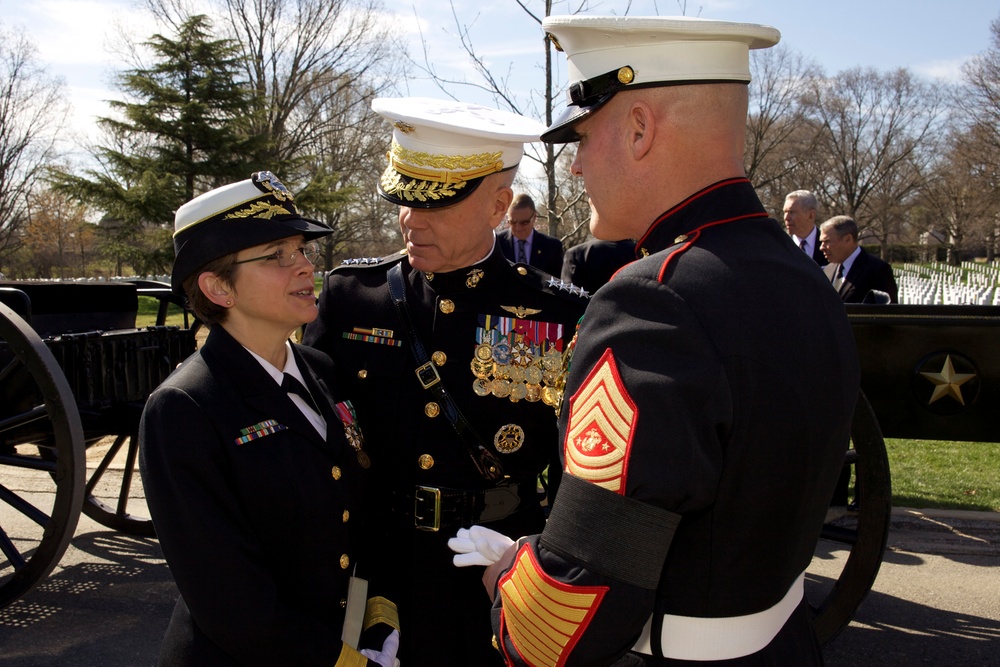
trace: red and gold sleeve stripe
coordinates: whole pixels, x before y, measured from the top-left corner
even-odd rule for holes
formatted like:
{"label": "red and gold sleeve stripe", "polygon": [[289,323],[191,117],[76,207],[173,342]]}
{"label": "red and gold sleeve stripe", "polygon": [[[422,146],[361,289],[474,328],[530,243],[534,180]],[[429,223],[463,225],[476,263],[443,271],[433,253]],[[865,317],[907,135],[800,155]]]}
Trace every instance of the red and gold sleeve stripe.
{"label": "red and gold sleeve stripe", "polygon": [[525,545],[517,556],[514,567],[502,578],[499,589],[502,599],[502,622],[521,658],[529,664],[538,667],[556,667],[564,665],[568,656],[591,621],[608,588],[600,586],[573,586],[551,578],[541,569],[529,545]]}

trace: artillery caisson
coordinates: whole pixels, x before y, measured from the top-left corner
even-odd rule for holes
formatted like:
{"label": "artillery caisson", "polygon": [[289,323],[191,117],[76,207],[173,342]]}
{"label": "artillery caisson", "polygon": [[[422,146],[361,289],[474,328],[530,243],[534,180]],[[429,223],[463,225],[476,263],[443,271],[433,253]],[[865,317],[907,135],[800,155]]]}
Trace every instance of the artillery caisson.
{"label": "artillery caisson", "polygon": [[815,628],[822,643],[831,640],[845,627],[873,585],[885,550],[891,515],[891,478],[883,437],[929,440],[999,442],[1000,432],[994,415],[1000,400],[1000,306],[846,304],[856,341],[861,369],[862,392],[857,404],[844,466],[852,468],[857,509],[845,514],[832,513],[823,531],[817,553],[823,557],[840,548],[850,551],[838,576],[813,577],[806,594],[813,608]]}
{"label": "artillery caisson", "polygon": [[[146,512],[137,467],[139,417],[148,395],[195,347],[194,331],[185,312],[184,326],[163,326],[169,304],[182,305],[166,284],[147,281],[113,283],[29,282],[0,282],[0,554],[0,608],[10,604],[43,580],[58,563],[72,537],[81,511],[102,525],[130,534],[150,536],[155,532]],[[139,295],[155,297],[161,302],[156,326],[135,328]],[[94,446],[101,455],[95,467],[87,468],[87,449]]]}

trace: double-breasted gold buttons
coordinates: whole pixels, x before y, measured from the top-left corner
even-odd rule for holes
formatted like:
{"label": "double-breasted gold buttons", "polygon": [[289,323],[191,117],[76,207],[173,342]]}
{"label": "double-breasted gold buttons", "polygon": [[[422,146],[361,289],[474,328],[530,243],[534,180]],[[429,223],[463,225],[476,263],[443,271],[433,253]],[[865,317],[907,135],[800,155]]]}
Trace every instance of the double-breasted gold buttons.
{"label": "double-breasted gold buttons", "polygon": [[425,405],[424,411],[426,416],[430,418],[436,418],[440,413],[440,407],[438,403],[434,402],[430,402]]}
{"label": "double-breasted gold buttons", "polygon": [[428,454],[424,454],[419,457],[418,462],[419,467],[424,470],[430,470],[434,465],[434,460],[432,456]]}
{"label": "double-breasted gold buttons", "polygon": [[453,301],[449,299],[442,299],[439,303],[439,310],[444,314],[451,314],[455,309],[455,305]]}
{"label": "double-breasted gold buttons", "polygon": [[334,480],[340,480],[342,475],[342,471],[340,467],[334,465],[331,470],[331,475]]}

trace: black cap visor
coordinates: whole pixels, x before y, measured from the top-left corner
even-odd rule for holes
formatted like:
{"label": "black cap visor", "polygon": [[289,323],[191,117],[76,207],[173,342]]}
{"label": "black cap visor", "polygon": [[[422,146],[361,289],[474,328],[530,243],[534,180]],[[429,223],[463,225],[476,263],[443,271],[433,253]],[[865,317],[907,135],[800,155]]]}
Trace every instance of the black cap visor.
{"label": "black cap visor", "polygon": [[214,220],[200,223],[176,236],[174,240],[176,258],[172,268],[171,286],[174,293],[183,294],[183,282],[207,263],[244,249],[301,234],[308,241],[333,233],[331,229],[319,222],[293,215],[285,216],[276,216],[270,219],[252,218]]}

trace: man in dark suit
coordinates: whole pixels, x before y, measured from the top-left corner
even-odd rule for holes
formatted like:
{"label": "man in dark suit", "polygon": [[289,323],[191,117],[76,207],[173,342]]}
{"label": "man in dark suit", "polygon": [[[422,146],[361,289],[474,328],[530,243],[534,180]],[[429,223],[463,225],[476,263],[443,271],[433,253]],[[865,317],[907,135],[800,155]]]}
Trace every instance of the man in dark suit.
{"label": "man in dark suit", "polygon": [[631,239],[616,241],[609,241],[597,239],[593,239],[569,248],[564,255],[561,276],[562,280],[582,288],[591,295],[608,282],[618,269],[635,259],[635,241]]}
{"label": "man in dark suit", "polygon": [[814,194],[807,190],[797,190],[787,194],[783,208],[783,218],[786,229],[796,244],[820,266],[826,266],[827,260],[820,248],[819,233],[816,223],[818,202]]}
{"label": "man in dark suit", "polygon": [[505,257],[512,261],[534,266],[554,276],[560,276],[563,259],[563,246],[560,240],[542,233],[534,228],[537,214],[534,202],[527,194],[522,193],[515,196],[508,211],[507,218],[508,227],[497,233],[498,243]]}
{"label": "man in dark suit", "polygon": [[820,226],[820,246],[829,263],[823,270],[840,295],[842,300],[847,303],[862,303],[871,290],[877,290],[888,294],[891,303],[898,303],[898,290],[891,266],[882,260],[865,252],[858,243],[858,228],[856,222],[848,216],[841,215],[829,219]]}

